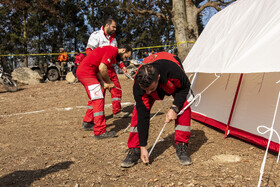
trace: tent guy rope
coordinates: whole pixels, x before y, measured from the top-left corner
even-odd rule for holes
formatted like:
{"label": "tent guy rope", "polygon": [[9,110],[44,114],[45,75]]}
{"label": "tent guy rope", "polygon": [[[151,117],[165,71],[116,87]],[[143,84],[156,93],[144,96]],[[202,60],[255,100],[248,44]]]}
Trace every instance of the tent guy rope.
{"label": "tent guy rope", "polygon": [[[215,74],[216,78],[205,88],[192,99],[192,101],[190,101],[188,105],[181,110],[177,115],[178,116],[180,115],[197,100],[196,104],[195,102],[196,107],[199,103],[201,99],[201,95],[214,83],[219,79],[221,75]],[[149,158],[151,154],[161,135],[167,123],[165,123],[162,128],[151,149],[149,152]]]}
{"label": "tent guy rope", "polygon": [[[277,136],[279,140],[279,145],[280,143],[280,137],[276,130],[274,130],[274,126],[276,117],[279,104],[280,96],[280,90],[279,92],[277,102],[275,110],[273,119],[271,128],[269,128],[265,126],[258,126],[257,131],[261,134],[267,134],[265,133],[270,132],[269,138],[268,141],[266,150],[261,167],[260,171],[260,175],[258,185],[258,187],[260,187],[262,179],[263,173],[264,175],[264,170],[266,162],[269,147],[272,137],[272,136],[274,132]],[[277,163],[279,162],[280,152],[279,150],[278,155]],[[259,129],[263,128],[267,130],[263,132]],[[280,81],[276,82],[279,83],[279,82]]]}

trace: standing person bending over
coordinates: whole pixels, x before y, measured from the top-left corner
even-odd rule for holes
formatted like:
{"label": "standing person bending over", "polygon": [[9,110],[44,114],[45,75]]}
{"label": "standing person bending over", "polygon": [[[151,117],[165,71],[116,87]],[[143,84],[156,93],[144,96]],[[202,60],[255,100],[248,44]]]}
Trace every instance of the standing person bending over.
{"label": "standing person bending over", "polygon": [[[104,23],[100,30],[96,31],[91,34],[87,44],[86,53],[88,55],[94,49],[98,47],[106,46],[110,45],[111,46],[117,47],[117,41],[115,37],[115,33],[117,25],[115,21],[113,19],[109,18]],[[114,88],[110,90],[112,103],[112,107],[113,117],[116,118],[128,117],[129,113],[121,111],[121,105],[122,91],[119,89]],[[116,87],[121,88],[121,86],[119,82],[118,77],[115,71],[115,67],[111,66],[112,67],[108,67],[108,73],[110,78],[115,85]],[[122,70],[124,74],[128,72],[124,64],[124,63],[120,62],[120,61],[116,63]],[[89,130],[86,126],[82,126],[85,130]],[[90,124],[88,127],[91,128]]]}
{"label": "standing person bending over", "polygon": [[102,139],[116,136],[114,131],[107,132],[106,127],[104,111],[104,104],[105,88],[110,90],[116,86],[109,77],[108,72],[109,67],[117,63],[118,60],[124,60],[130,57],[132,52],[132,48],[128,45],[124,45],[119,48],[110,46],[99,47],[93,50],[89,55],[84,58],[83,62],[79,65],[76,73],[79,80],[84,86],[88,96],[90,100],[88,103],[88,109],[85,116],[83,120],[85,124],[92,124],[93,129],[94,133],[96,139]]}
{"label": "standing person bending over", "polygon": [[136,106],[134,107],[129,138],[127,143],[129,150],[128,154],[124,161],[121,163],[121,167],[131,167],[138,162],[140,158],[145,163],[149,162],[148,152],[146,148],[150,122],[150,111],[155,101],[156,100],[163,100],[165,95],[171,95],[174,97],[174,101],[166,115],[165,120],[166,123],[175,120],[175,131],[176,153],[180,163],[183,165],[190,165],[192,162],[187,152],[189,139],[191,134],[190,129],[191,110],[189,108],[183,112],[180,116],[177,116],[178,112],[186,106],[188,106],[187,97],[190,87],[190,83],[183,69],[180,61],[178,57],[172,54],[165,52],[159,52],[145,58],[142,64],[138,69],[134,81],[133,90],[134,98],[136,102]]}

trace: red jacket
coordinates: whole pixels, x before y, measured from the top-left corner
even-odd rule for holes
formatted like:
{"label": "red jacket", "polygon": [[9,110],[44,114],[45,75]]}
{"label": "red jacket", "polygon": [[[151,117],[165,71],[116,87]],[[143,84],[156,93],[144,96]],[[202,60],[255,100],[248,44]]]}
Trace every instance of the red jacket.
{"label": "red jacket", "polygon": [[156,100],[161,100],[167,95],[173,95],[174,99],[173,105],[174,104],[180,109],[183,105],[187,97],[190,87],[190,83],[182,67],[182,65],[178,57],[172,54],[165,52],[160,52],[149,56],[145,58],[142,64],[138,69],[144,64],[150,64],[159,71],[160,77],[157,90],[148,95],[145,91],[141,89],[137,80],[138,76],[138,70],[135,76],[133,88],[133,92],[134,98],[136,102],[136,108],[138,116],[137,121],[138,125],[137,125],[139,136],[139,140],[140,146],[147,146],[147,141],[148,133],[149,129],[151,104]]}
{"label": "red jacket", "polygon": [[78,67],[77,71],[77,75],[81,78],[88,78],[95,77],[96,75],[99,71],[99,65],[102,63],[106,64],[108,68],[108,69],[116,65],[117,62],[116,59],[118,53],[118,49],[117,47],[107,46],[102,46],[104,47],[99,47],[94,49],[90,54],[86,56],[82,62]]}
{"label": "red jacket", "polygon": [[75,56],[75,61],[74,64],[75,62],[75,67],[77,67],[82,61],[85,57],[82,53],[79,53],[79,54]]}

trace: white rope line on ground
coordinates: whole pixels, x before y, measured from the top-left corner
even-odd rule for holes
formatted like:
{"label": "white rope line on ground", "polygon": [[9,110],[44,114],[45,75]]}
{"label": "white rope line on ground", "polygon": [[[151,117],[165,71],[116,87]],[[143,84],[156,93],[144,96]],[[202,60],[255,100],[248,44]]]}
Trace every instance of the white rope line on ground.
{"label": "white rope line on ground", "polygon": [[[188,105],[181,110],[177,115],[178,116],[182,114],[187,108],[191,106],[191,104],[197,100],[198,98],[198,100],[195,105],[197,106],[199,103],[200,102],[202,93],[204,93],[204,91],[205,91],[215,82],[216,82],[217,79],[220,78],[220,75],[215,74],[216,77],[214,81],[213,81],[202,91],[193,98],[192,101],[190,101]],[[149,153],[149,158],[151,154],[161,135],[167,123],[165,123],[153,145]]]}
{"label": "white rope line on ground", "polygon": [[20,113],[11,114],[5,115],[0,115],[0,117],[8,117],[20,115],[32,114],[44,112],[47,110],[38,110],[40,111],[35,111]]}
{"label": "white rope line on ground", "polygon": [[[269,128],[265,126],[258,126],[257,131],[261,134],[267,134],[265,133],[270,132],[269,138],[268,141],[266,150],[261,167],[260,171],[260,175],[258,183],[258,187],[260,187],[262,179],[262,177],[264,172],[267,156],[269,147],[272,137],[272,136],[274,132],[277,136],[279,140],[279,145],[280,143],[280,137],[279,135],[274,128],[275,121],[278,109],[280,97],[280,90],[279,92],[277,102],[275,110],[273,119],[271,128]],[[261,133],[260,128],[264,128],[267,129],[266,131],[262,132]],[[279,150],[278,155],[277,164],[279,161],[280,151]],[[276,82],[279,83],[279,82],[280,81]]]}
{"label": "white rope line on ground", "polygon": [[[21,113],[17,113],[4,115],[0,115],[0,117],[8,117],[22,115],[34,114],[38,113],[45,112],[48,110],[54,110],[50,108],[48,108],[48,109],[36,111],[33,111]],[[66,111],[73,110],[75,108],[80,109],[89,107],[87,106],[77,106],[75,107],[71,107],[59,108],[55,108],[56,110],[61,111]],[[126,106],[132,105],[135,103],[129,102],[124,102],[126,103],[121,103],[121,105]],[[107,108],[109,107],[113,105],[111,104],[107,104],[106,103],[105,108]]]}

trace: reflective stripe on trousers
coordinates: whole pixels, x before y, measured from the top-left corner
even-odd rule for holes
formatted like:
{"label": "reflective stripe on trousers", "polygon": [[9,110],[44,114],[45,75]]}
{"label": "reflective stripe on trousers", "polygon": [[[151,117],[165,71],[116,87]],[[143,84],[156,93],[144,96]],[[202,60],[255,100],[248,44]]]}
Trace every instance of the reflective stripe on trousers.
{"label": "reflective stripe on trousers", "polygon": [[104,115],[104,111],[100,111],[102,112],[97,112],[93,113],[94,118],[95,117]]}
{"label": "reflective stripe on trousers", "polygon": [[[191,112],[190,108],[189,108],[185,110],[184,113],[179,116],[178,117],[175,121],[175,131],[175,138],[176,144],[179,142],[188,143],[191,133],[190,123],[191,117]],[[131,122],[131,125],[129,138],[127,144],[129,149],[130,148],[139,148],[139,136],[137,128],[137,120],[138,116],[136,108],[136,106],[134,106]],[[181,108],[181,109],[188,105],[188,103],[186,100],[184,104]]]}
{"label": "reflective stripe on trousers", "polygon": [[[89,89],[88,91],[88,86],[95,84],[99,84],[99,81],[97,80],[97,76],[94,76],[90,78],[83,78],[79,79],[80,81],[83,85],[85,89],[90,100],[88,102],[88,108],[86,112],[85,116],[83,120],[85,122],[94,122],[94,133],[95,135],[99,135],[105,133],[106,131],[106,126],[104,112],[104,98],[101,99],[91,100],[90,93]],[[104,89],[102,88],[101,87],[103,94],[104,96]]]}
{"label": "reflective stripe on trousers", "polygon": [[115,101],[121,101],[121,98],[112,98],[112,102]]}
{"label": "reflective stripe on trousers", "polygon": [[190,126],[184,126],[176,124],[175,125],[175,130],[177,130],[186,132],[190,132],[191,130]]}

